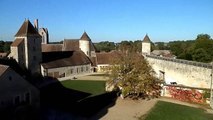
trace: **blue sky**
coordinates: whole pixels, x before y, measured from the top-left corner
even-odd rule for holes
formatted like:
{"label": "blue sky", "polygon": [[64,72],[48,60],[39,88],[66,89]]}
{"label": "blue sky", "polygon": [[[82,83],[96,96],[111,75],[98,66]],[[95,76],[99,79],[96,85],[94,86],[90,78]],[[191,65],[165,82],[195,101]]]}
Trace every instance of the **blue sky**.
{"label": "blue sky", "polygon": [[213,0],[0,0],[0,39],[7,40],[14,40],[14,36],[23,22],[27,18],[33,23],[34,19],[39,19],[39,27],[47,27],[50,35],[50,41],[60,41],[66,38],[80,38],[82,34],[85,30],[93,41],[94,42],[105,41],[105,40],[117,42],[124,40],[134,40],[143,39],[146,33],[147,33],[153,42],[164,41],[164,42],[176,40],[182,40],[195,39],[198,34],[202,33],[206,33],[213,37]]}

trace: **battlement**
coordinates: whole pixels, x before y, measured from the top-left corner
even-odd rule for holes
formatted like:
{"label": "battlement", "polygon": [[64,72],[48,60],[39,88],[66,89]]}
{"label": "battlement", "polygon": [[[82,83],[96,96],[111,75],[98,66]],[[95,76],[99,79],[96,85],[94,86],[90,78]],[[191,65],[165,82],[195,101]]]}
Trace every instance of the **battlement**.
{"label": "battlement", "polygon": [[179,63],[184,64],[195,66],[200,67],[209,68],[207,69],[212,69],[212,65],[208,63],[204,63],[192,61],[179,59],[176,59],[163,57],[152,55],[146,55],[146,57],[151,58],[163,60],[168,61]]}

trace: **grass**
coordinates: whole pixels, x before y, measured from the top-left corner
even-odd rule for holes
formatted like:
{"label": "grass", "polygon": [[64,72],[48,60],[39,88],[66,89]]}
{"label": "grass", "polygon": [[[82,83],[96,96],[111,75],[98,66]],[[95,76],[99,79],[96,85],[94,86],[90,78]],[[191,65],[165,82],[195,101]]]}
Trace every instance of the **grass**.
{"label": "grass", "polygon": [[106,77],[110,75],[108,74],[103,74],[105,73],[101,74],[92,74],[88,76],[105,76]]}
{"label": "grass", "polygon": [[81,80],[65,80],[67,81],[63,81],[61,82],[63,86],[67,88],[76,90],[92,94],[92,96],[98,95],[104,93],[105,93],[105,81],[97,81]]}
{"label": "grass", "polygon": [[199,108],[197,108],[186,106],[173,103],[166,102],[162,101],[159,101],[151,110],[148,114],[140,117],[139,120],[213,120],[213,115],[211,114],[207,114],[203,109]]}

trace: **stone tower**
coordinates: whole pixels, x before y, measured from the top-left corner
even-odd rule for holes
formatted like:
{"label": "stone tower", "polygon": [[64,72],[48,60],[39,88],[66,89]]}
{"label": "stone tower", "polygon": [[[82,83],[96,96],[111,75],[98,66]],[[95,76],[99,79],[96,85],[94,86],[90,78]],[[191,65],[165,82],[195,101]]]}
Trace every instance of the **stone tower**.
{"label": "stone tower", "polygon": [[86,32],[84,32],[79,41],[79,47],[89,58],[91,55],[91,50],[90,47],[91,49],[90,44],[91,40],[89,36],[88,36]]}
{"label": "stone tower", "polygon": [[142,42],[142,54],[148,55],[146,54],[150,55],[151,51],[151,41],[148,35],[146,34]]}
{"label": "stone tower", "polygon": [[46,28],[39,28],[38,19],[35,19],[34,22],[34,26],[35,28],[41,36],[42,38],[42,44],[48,44],[49,42],[49,36],[48,29]]}
{"label": "stone tower", "polygon": [[40,73],[40,62],[42,61],[41,42],[41,37],[37,31],[34,27],[29,20],[25,20],[24,22],[18,31],[15,36],[15,40],[11,45],[11,52],[10,57],[12,57],[23,67],[29,70],[32,74],[36,73]]}

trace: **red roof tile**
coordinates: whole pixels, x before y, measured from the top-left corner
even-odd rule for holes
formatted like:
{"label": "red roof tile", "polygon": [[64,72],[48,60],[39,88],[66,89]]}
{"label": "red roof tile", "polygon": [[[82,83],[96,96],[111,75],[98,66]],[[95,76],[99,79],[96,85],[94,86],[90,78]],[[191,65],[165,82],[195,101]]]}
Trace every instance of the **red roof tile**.
{"label": "red roof tile", "polygon": [[146,34],[145,38],[144,36],[143,42],[151,43],[151,41],[148,35]]}
{"label": "red roof tile", "polygon": [[4,65],[0,64],[0,76],[10,67],[5,65]]}
{"label": "red roof tile", "polygon": [[15,37],[26,36],[32,35],[41,36],[39,34],[29,20],[25,20],[24,22],[17,33],[16,33]]}
{"label": "red roof tile", "polygon": [[80,39],[83,40],[91,41],[89,40],[91,40],[87,33],[85,32],[84,32]]}
{"label": "red roof tile", "polygon": [[63,45],[61,44],[42,44],[42,52],[49,52],[58,51],[62,51],[62,49]]}
{"label": "red roof tile", "polygon": [[18,38],[16,39],[15,39],[13,43],[11,45],[12,47],[16,47],[19,46],[23,41],[24,43],[24,39],[22,38]]}

